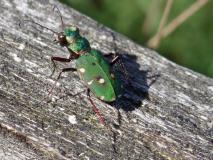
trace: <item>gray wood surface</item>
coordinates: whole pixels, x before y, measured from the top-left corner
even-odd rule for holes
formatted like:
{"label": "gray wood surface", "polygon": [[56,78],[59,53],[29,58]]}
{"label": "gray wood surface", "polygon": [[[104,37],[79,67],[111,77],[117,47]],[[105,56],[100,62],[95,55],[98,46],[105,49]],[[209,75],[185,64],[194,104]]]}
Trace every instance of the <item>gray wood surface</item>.
{"label": "gray wood surface", "polygon": [[[114,32],[102,25],[56,1],[50,0],[0,0],[0,7],[0,159],[109,159],[209,159],[213,159],[213,87],[213,80],[174,63],[164,58],[155,52],[136,44],[125,37]],[[19,20],[30,19],[54,30],[60,31],[60,19],[57,13],[52,11],[53,5],[57,5],[63,15],[64,21],[68,24],[73,24],[78,26],[81,32],[90,42],[92,47],[100,50],[104,53],[113,52],[119,52],[130,75],[132,86],[126,86],[125,98],[120,104],[120,110],[121,118],[119,118],[113,106],[108,105],[93,97],[96,104],[105,118],[108,125],[112,127],[115,132],[114,139],[110,132],[99,123],[98,119],[94,113],[85,93],[78,97],[69,96],[85,89],[76,73],[65,73],[57,84],[51,97],[47,97],[49,91],[53,85],[59,71],[65,66],[74,64],[57,64],[58,68],[56,73],[51,77],[52,67],[50,56],[57,55],[68,57],[68,52],[52,42],[53,38],[52,33],[40,27],[26,23],[19,27]],[[119,120],[121,121],[120,126],[115,127]]]}

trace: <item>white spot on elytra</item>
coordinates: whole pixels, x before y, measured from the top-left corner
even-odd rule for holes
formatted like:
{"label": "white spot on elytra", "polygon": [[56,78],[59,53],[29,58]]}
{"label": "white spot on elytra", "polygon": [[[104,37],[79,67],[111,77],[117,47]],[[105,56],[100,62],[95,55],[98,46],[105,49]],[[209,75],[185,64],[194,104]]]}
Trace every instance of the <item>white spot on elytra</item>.
{"label": "white spot on elytra", "polygon": [[88,85],[91,85],[92,84],[94,80],[92,80],[88,82]]}
{"label": "white spot on elytra", "polygon": [[106,81],[102,78],[101,78],[97,81],[102,84]]}
{"label": "white spot on elytra", "polygon": [[68,117],[68,121],[72,124],[77,124],[76,116],[74,115],[69,115]]}
{"label": "white spot on elytra", "polygon": [[85,69],[84,68],[80,68],[79,70],[81,73],[85,73]]}
{"label": "white spot on elytra", "polygon": [[105,100],[103,99],[106,97],[102,96],[100,98],[101,100]]}

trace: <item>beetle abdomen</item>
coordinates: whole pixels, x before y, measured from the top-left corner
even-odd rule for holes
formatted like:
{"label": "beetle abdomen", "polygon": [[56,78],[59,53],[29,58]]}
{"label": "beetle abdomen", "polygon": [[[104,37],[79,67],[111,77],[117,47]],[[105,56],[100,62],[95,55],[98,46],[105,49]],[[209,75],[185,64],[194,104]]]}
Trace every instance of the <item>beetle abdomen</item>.
{"label": "beetle abdomen", "polygon": [[86,84],[97,98],[107,102],[111,102],[115,100],[117,96],[117,92],[115,89],[119,88],[115,86],[116,84],[115,78],[112,74],[110,70],[110,65],[104,58],[101,53],[95,50],[92,50],[89,52],[81,55],[76,61],[76,67],[81,78]]}

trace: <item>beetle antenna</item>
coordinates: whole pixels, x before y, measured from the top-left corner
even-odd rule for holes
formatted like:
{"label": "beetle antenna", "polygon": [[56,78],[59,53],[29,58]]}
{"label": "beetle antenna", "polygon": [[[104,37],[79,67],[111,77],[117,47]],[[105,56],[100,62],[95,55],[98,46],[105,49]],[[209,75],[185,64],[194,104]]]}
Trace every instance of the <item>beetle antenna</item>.
{"label": "beetle antenna", "polygon": [[61,24],[62,30],[66,27],[65,26],[64,24],[62,15],[59,9],[56,5],[54,5],[53,10],[54,12],[56,10],[57,11],[59,15],[61,20]]}
{"label": "beetle antenna", "polygon": [[[38,23],[33,21],[34,20],[23,20],[24,22],[28,22],[33,23],[37,25],[50,31],[54,33],[54,34],[58,34],[59,33],[49,28],[42,25]],[[20,22],[19,25],[21,28],[21,23],[23,22]]]}

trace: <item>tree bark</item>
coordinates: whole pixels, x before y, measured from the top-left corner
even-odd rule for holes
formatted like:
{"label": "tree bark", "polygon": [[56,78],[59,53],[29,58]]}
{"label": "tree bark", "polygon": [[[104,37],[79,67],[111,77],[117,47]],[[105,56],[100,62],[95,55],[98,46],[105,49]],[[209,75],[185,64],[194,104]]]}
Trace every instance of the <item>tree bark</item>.
{"label": "tree bark", "polygon": [[[154,51],[145,48],[74,10],[53,0],[46,1],[10,0],[0,0],[0,7],[0,155],[1,159],[212,159],[213,141],[213,80],[174,63],[162,57]],[[126,93],[119,103],[120,117],[113,105],[107,104],[92,96],[101,113],[105,118],[108,125],[112,127],[115,134],[111,133],[107,128],[100,124],[85,93],[78,96],[71,96],[86,88],[75,73],[64,73],[49,97],[48,94],[52,87],[61,68],[74,65],[73,63],[65,64],[57,63],[57,72],[50,78],[53,69],[50,57],[56,55],[64,57],[69,57],[68,51],[52,42],[54,38],[49,30],[23,20],[32,20],[57,32],[61,31],[60,17],[52,9],[55,4],[60,9],[65,23],[75,25],[80,29],[81,34],[88,39],[92,47],[105,53],[114,52],[119,53],[130,77],[130,84],[125,85]]]}

